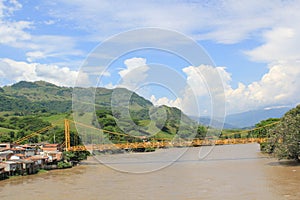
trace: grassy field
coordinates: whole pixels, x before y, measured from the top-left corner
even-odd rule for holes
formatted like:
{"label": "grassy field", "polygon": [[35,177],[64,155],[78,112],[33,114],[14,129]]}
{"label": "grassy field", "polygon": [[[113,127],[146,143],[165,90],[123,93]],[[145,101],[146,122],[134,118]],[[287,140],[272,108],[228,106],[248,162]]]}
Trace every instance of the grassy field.
{"label": "grassy field", "polygon": [[67,114],[55,114],[57,115],[46,116],[42,116],[41,118],[42,120],[50,122],[51,124],[59,127],[62,128],[64,127],[64,119],[68,118]]}

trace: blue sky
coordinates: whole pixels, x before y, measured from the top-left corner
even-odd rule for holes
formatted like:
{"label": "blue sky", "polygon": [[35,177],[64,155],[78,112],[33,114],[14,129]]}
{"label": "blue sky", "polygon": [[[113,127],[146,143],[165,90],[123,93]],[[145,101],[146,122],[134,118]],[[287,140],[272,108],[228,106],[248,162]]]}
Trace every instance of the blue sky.
{"label": "blue sky", "polygon": [[[204,115],[212,111],[206,107],[212,103],[204,103],[212,94],[209,87],[206,92],[199,92],[200,88],[205,88],[205,83],[212,87],[220,87],[213,85],[213,80],[217,77],[221,79],[223,83],[222,94],[224,98],[218,99],[220,95],[215,92],[216,102],[224,101],[228,113],[242,112],[247,110],[275,106],[294,106],[300,102],[300,31],[300,1],[238,1],[224,0],[202,1],[123,1],[90,0],[84,1],[75,0],[43,1],[34,1],[0,0],[0,86],[12,84],[22,80],[30,81],[45,80],[59,85],[74,86],[75,82],[85,85],[91,84],[89,75],[81,74],[79,83],[78,76],[83,66],[87,66],[86,62],[92,51],[97,51],[97,46],[110,38],[117,38],[120,33],[131,30],[152,27],[178,32],[193,40],[203,47],[215,65],[206,63],[198,63],[194,66],[177,56],[161,51],[133,51],[117,58],[108,58],[111,62],[109,70],[104,73],[102,81],[99,85],[111,88],[121,86],[135,90],[158,105],[165,104],[178,107],[191,114],[198,109]],[[168,86],[163,89],[156,86],[143,86],[143,91],[139,89],[144,81],[143,77],[150,76],[153,71],[159,64],[175,70],[179,75],[185,79],[178,88],[178,96],[165,91]],[[193,95],[200,103],[197,109],[189,104],[188,90],[194,90]],[[129,76],[131,81],[139,78],[139,88],[131,88],[128,84]],[[118,42],[118,46],[126,45],[142,36],[138,35],[134,38]],[[176,40],[161,40],[176,47]],[[162,79],[168,79],[168,73],[156,77]],[[108,66],[99,66],[98,73]],[[159,41],[159,36],[153,37],[153,41]],[[205,81],[201,80],[200,74],[204,75]]]}

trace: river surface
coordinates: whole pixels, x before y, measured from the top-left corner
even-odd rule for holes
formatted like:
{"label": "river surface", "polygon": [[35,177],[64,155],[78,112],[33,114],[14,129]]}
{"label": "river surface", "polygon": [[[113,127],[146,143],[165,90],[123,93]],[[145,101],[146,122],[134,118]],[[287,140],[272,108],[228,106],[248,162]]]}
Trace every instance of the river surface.
{"label": "river surface", "polygon": [[186,200],[199,199],[262,199],[266,200],[281,199],[300,199],[300,166],[289,162],[279,162],[260,153],[258,144],[245,144],[241,145],[226,145],[222,146],[197,148],[188,148],[161,149],[151,153],[133,153],[113,155],[102,155],[91,157],[79,166],[70,169],[56,170],[41,174],[21,177],[0,181],[0,200],[11,200],[20,199],[24,200],[41,199],[45,200],[76,199],[102,199],[156,199],[182,199]]}

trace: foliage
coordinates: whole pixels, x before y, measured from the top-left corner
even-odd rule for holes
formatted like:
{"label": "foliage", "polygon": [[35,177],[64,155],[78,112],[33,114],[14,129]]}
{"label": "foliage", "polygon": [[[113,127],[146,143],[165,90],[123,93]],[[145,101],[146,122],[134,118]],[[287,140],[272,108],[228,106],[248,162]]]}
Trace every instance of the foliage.
{"label": "foliage", "polygon": [[281,119],[275,118],[270,118],[266,120],[263,120],[255,125],[255,129],[251,131],[249,131],[247,137],[256,138],[262,138],[269,137],[268,132],[269,129],[276,126],[276,122],[277,122]]}
{"label": "foliage", "polygon": [[[0,141],[3,142],[12,142],[25,136],[41,129],[45,127],[50,125],[50,123],[39,118],[40,117],[34,116],[17,116],[19,117],[13,116],[9,116],[11,117],[2,117],[5,119],[0,121]],[[42,141],[40,140],[42,139],[37,136],[31,138],[24,142],[37,142]]]}
{"label": "foliage", "polygon": [[207,132],[207,128],[205,126],[199,125],[197,129],[197,133],[195,137],[196,138],[200,139],[204,139],[206,136]]}
{"label": "foliage", "polygon": [[72,164],[68,162],[60,161],[57,163],[57,168],[60,169],[68,168],[72,167]]}
{"label": "foliage", "polygon": [[67,152],[63,152],[64,160],[68,161],[66,162],[75,161],[80,161],[85,159],[91,154],[87,151],[77,151],[73,152],[69,151]]}
{"label": "foliage", "polygon": [[[130,116],[126,115],[126,110],[124,111],[122,107],[115,109],[120,112],[113,112],[107,107],[98,108],[96,112],[98,121],[101,128],[108,131],[137,136],[144,136],[148,137],[153,136],[154,138],[158,136],[158,133],[160,133],[160,137],[169,138],[169,135],[173,137],[176,135],[182,138],[193,138],[197,135],[196,131],[198,126],[199,125],[190,119],[183,113],[178,109],[165,106],[154,107],[154,106],[149,107],[149,105],[145,103],[144,108],[140,108],[129,106],[129,110]],[[129,141],[134,138],[129,139],[128,137],[121,137],[117,135],[108,135],[109,139],[113,141],[120,141],[124,140]],[[138,101],[140,106],[142,106],[141,101]],[[205,128],[201,131],[206,132]],[[206,133],[200,133],[204,135]]]}
{"label": "foliage", "polygon": [[297,107],[287,112],[277,125],[274,127],[269,129],[268,133],[271,137],[265,146],[264,151],[273,154],[280,159],[289,159],[300,160],[300,104]]}

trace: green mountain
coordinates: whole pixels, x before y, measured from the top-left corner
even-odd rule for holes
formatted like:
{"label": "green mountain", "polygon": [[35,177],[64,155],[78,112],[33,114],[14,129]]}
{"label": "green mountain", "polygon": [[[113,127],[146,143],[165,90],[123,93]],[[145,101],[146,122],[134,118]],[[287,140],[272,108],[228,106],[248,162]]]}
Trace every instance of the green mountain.
{"label": "green mountain", "polygon": [[[79,94],[89,92],[95,97],[95,104],[96,114],[91,125],[110,131],[138,136],[154,137],[159,138],[172,138],[176,135],[182,137],[194,137],[198,124],[183,113],[179,109],[166,106],[155,107],[152,103],[135,93],[123,88],[110,89],[102,88],[75,88]],[[0,141],[9,140],[13,141],[42,128],[56,120],[67,116],[71,117],[73,88],[56,86],[56,85],[42,81],[32,82],[21,81],[13,85],[0,88],[0,133],[10,134],[5,139]],[[61,123],[56,132],[56,138],[63,140],[63,136],[62,132],[63,124]],[[36,138],[35,141],[44,140],[50,140],[54,133],[49,132],[48,137],[42,138]]]}
{"label": "green mountain", "polygon": [[[6,86],[0,89],[0,112],[5,111],[24,112],[27,114],[32,113],[43,112],[47,112],[58,113],[67,112],[71,111],[72,101],[72,96],[73,88],[65,87],[60,87],[53,84],[42,81],[32,82],[22,81],[11,86]],[[93,92],[95,92],[95,105],[98,107],[111,107],[111,98],[113,93],[118,94],[115,99],[119,99],[119,102],[115,102],[116,104],[125,106],[125,103],[120,101],[130,99],[130,105],[136,109],[140,109],[146,107],[152,106],[151,102],[126,89],[120,88],[115,89],[97,88],[92,88]]]}
{"label": "green mountain", "polygon": [[45,82],[41,81],[35,82],[30,82],[22,81],[11,86],[7,86],[3,87],[0,93],[0,112],[5,111],[23,112],[27,115],[33,113],[41,112],[46,113],[44,112],[58,113],[70,111],[72,106],[71,100],[72,88],[59,87],[50,83]]}

